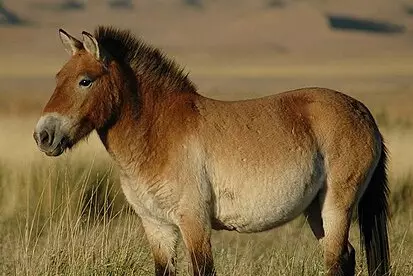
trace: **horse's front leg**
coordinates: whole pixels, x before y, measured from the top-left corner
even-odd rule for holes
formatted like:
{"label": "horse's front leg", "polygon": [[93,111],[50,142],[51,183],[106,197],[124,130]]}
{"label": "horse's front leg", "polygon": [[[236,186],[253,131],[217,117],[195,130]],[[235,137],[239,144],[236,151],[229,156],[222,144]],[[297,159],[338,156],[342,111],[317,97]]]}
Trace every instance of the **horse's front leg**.
{"label": "horse's front leg", "polygon": [[154,220],[146,218],[142,218],[142,224],[144,228],[154,259],[155,263],[155,276],[176,276],[176,248],[178,237],[179,229],[174,225],[160,223]]}
{"label": "horse's front leg", "polygon": [[183,240],[191,258],[192,265],[194,276],[214,276],[216,275],[214,267],[210,240],[211,234],[211,227],[209,215],[205,214],[207,212],[197,212],[196,209],[188,209],[180,214],[179,226]]}

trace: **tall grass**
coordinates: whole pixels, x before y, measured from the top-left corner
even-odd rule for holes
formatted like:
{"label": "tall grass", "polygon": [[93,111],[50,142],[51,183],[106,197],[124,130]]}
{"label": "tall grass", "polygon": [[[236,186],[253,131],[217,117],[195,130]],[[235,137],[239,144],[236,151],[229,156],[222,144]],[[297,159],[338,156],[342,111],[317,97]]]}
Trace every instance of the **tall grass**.
{"label": "tall grass", "polygon": [[[108,161],[68,159],[50,163],[46,165],[41,161],[35,161],[27,168],[9,167],[3,163],[0,170],[0,275],[149,275],[153,273],[152,260],[139,220],[126,204],[120,191],[116,171]],[[228,232],[213,232],[214,255],[217,268],[221,275],[319,275],[323,272],[321,249],[307,226],[304,217],[300,218],[285,226],[268,232],[256,234],[240,234]],[[413,275],[413,263],[410,257],[413,253],[412,213],[410,206],[413,199],[413,178],[408,176],[401,179],[393,179],[391,183],[392,193],[391,198],[392,220],[390,231],[394,275]],[[365,263],[359,247],[357,227],[352,228],[352,242],[358,253],[358,269],[362,275],[366,275]],[[179,247],[180,272],[182,276],[188,274],[189,266],[182,243]]]}
{"label": "tall grass", "polygon": [[0,193],[1,197],[0,232],[1,249],[0,254],[0,274],[5,275],[60,275],[83,275],[117,273],[126,274],[147,269],[149,255],[143,237],[139,222],[124,203],[114,176],[112,167],[108,164],[97,163],[87,164],[80,162],[73,164],[58,163],[46,168],[42,163],[35,163],[29,168],[14,169],[3,166],[0,172]]}

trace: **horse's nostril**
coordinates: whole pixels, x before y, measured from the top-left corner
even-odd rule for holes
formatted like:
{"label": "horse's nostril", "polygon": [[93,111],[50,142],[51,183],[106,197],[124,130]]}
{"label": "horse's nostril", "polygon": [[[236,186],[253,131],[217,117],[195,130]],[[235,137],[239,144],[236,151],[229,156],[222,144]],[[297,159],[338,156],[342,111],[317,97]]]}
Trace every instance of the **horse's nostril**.
{"label": "horse's nostril", "polygon": [[50,137],[49,133],[45,130],[42,130],[39,135],[39,138],[40,144],[45,145],[45,144],[50,145]]}

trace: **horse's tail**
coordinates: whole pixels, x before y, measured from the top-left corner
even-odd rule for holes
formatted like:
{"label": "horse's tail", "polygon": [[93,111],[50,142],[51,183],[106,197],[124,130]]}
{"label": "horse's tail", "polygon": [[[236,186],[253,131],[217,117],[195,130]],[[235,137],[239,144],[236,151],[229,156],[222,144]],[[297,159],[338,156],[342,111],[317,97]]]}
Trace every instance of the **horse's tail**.
{"label": "horse's tail", "polygon": [[369,276],[381,276],[390,274],[390,266],[389,247],[387,227],[388,219],[388,193],[389,193],[386,169],[387,167],[387,151],[383,141],[382,143],[381,156],[370,181],[358,205],[358,212],[360,233],[361,239],[364,243],[366,253]]}

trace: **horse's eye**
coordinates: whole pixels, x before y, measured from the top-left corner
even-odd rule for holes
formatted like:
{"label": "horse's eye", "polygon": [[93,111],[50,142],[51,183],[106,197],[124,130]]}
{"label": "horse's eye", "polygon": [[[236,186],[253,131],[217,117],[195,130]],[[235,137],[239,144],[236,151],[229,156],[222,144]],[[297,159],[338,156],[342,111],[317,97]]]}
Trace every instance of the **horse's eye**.
{"label": "horse's eye", "polygon": [[87,87],[91,85],[92,81],[88,79],[82,79],[79,83],[80,86]]}

